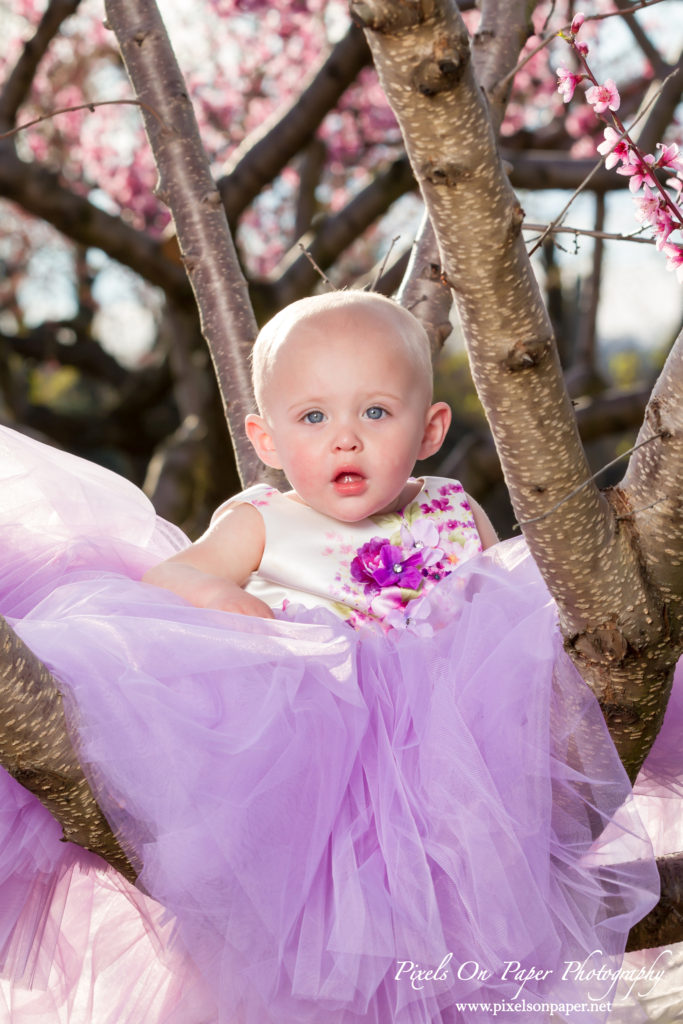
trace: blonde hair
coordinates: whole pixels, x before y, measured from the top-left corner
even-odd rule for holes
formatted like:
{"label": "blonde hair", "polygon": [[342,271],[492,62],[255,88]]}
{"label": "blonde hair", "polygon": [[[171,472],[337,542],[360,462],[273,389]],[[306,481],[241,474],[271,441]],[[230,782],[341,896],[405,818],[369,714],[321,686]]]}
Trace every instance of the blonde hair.
{"label": "blonde hair", "polygon": [[427,382],[428,398],[432,395],[433,375],[429,339],[421,323],[407,310],[391,299],[378,293],[355,290],[340,290],[298,300],[285,307],[266,323],[257,336],[252,352],[252,384],[254,395],[259,411],[263,413],[263,393],[274,364],[278,349],[286,340],[295,326],[331,311],[340,310],[355,311],[364,309],[372,315],[391,318],[397,338],[403,345],[410,358],[414,360],[418,374]]}

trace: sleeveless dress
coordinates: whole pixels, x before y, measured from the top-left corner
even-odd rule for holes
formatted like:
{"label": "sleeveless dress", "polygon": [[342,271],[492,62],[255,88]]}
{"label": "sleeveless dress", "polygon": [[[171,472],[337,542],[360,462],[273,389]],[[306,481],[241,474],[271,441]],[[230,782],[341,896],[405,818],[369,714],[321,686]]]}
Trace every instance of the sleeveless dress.
{"label": "sleeveless dress", "polygon": [[429,477],[413,502],[399,513],[340,525],[265,486],[237,497],[258,507],[266,524],[265,558],[247,587],[277,609],[275,622],[193,607],[168,591],[138,582],[147,568],[190,543],[179,531],[158,518],[140,490],[107,471],[3,429],[0,443],[0,612],[60,681],[75,745],[101,806],[139,869],[139,890],[127,885],[96,858],[59,841],[59,828],[44,808],[5,773],[0,774],[0,947],[7,1021],[63,1021],[69,1024],[357,1024],[478,1024],[493,1017],[530,1020],[605,1021],[614,992],[589,969],[618,970],[628,930],[657,900],[658,881],[652,852],[598,706],[563,652],[553,603],[522,541],[501,543],[483,554],[461,486]]}

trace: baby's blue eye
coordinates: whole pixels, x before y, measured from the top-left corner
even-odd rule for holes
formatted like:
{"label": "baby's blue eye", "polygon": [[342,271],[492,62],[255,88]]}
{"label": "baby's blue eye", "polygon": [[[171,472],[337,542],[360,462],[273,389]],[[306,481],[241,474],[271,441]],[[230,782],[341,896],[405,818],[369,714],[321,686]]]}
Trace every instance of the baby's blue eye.
{"label": "baby's blue eye", "polygon": [[386,415],[386,411],[382,407],[378,406],[373,406],[366,409],[366,414],[367,418],[374,420],[378,420],[382,418]]}
{"label": "baby's blue eye", "polygon": [[314,424],[321,423],[324,418],[324,414],[318,410],[314,410],[309,412],[304,415],[303,420],[308,423]]}

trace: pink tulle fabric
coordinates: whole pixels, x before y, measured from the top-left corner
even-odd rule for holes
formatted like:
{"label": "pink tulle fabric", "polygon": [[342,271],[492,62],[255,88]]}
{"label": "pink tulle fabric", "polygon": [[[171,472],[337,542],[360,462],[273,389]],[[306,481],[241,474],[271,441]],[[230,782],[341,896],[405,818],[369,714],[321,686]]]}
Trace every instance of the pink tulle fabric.
{"label": "pink tulle fabric", "polygon": [[[196,609],[170,593],[138,582],[143,570],[188,543],[180,532],[157,518],[143,494],[119,477],[8,431],[0,432],[0,612],[60,681],[75,746],[103,809],[140,871],[138,892],[94,858],[59,840],[59,828],[40,804],[4,773],[0,777],[0,942],[8,1020],[164,1024],[320,1024],[459,1022],[482,1024],[484,1004],[517,999],[581,1004],[571,1021],[603,1021],[587,983],[565,968],[598,949],[605,967],[618,967],[629,928],[656,902],[658,882],[651,849],[597,704],[562,652],[552,602],[522,542],[506,542],[458,567],[426,599],[433,636],[351,629],[329,612],[292,607],[276,622]],[[522,984],[508,963],[537,970]],[[411,969],[438,975],[413,984]]]}

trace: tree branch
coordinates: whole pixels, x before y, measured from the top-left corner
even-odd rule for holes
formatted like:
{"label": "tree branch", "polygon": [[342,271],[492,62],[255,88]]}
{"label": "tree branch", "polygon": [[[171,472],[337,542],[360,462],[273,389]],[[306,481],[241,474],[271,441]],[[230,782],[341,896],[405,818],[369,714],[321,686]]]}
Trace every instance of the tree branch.
{"label": "tree branch", "polygon": [[29,93],[38,66],[54,37],[58,32],[63,22],[75,12],[81,0],[51,0],[32,38],[27,41],[14,68],[6,80],[0,95],[0,131],[8,129],[15,123],[17,112]]}
{"label": "tree branch", "polygon": [[[502,472],[498,455],[491,436],[472,429],[467,425],[457,424],[452,433],[463,441],[453,445],[439,464],[436,473],[447,477],[456,476],[477,500],[483,500],[487,492],[502,480]],[[576,418],[582,442],[586,444],[609,435],[635,430],[640,426],[650,393],[650,388],[631,392],[598,395],[577,409]]]}
{"label": "tree branch", "polygon": [[630,951],[664,946],[681,941],[683,930],[683,853],[657,858],[657,867],[660,875],[661,893],[660,901],[646,916],[630,930],[625,950]]}
{"label": "tree branch", "polygon": [[45,220],[70,239],[82,245],[101,249],[114,259],[138,273],[152,284],[172,292],[178,302],[192,303],[192,292],[182,268],[165,255],[163,243],[126,225],[120,217],[111,215],[96,207],[85,198],[64,187],[59,175],[35,163],[24,162],[15,154],[9,142],[0,143],[0,195],[15,202],[29,214]]}
{"label": "tree branch", "polygon": [[[497,85],[500,75],[515,66],[530,30],[527,0],[518,0],[514,3],[486,0],[481,6],[481,19],[474,41],[473,63],[475,76],[488,98],[492,122],[496,135],[500,130],[512,85],[512,80],[502,87]],[[426,210],[413,249],[409,265],[397,297],[399,302],[414,313],[422,323],[428,334],[433,357],[437,354],[451,331],[452,294],[442,278],[440,257],[436,237]]]}
{"label": "tree branch", "polygon": [[681,53],[673,73],[670,68],[665,68],[661,90],[650,111],[642,129],[638,135],[638,144],[644,152],[653,152],[657,142],[661,142],[669,125],[675,122],[675,113],[683,92],[683,53]]}
{"label": "tree branch", "polygon": [[451,291],[442,274],[441,259],[428,213],[426,209],[411,251],[409,263],[397,294],[397,301],[416,316],[426,331],[429,339],[432,359],[436,358],[452,330],[450,317],[453,301]]}
{"label": "tree branch", "polygon": [[596,377],[597,320],[602,272],[604,244],[601,236],[605,219],[605,196],[599,193],[595,197],[595,210],[593,251],[591,273],[582,279],[579,301],[577,338],[573,354],[572,366],[564,376],[570,393],[582,393],[586,388],[572,390],[572,384],[590,382]]}
{"label": "tree branch", "polygon": [[212,357],[235,450],[240,476],[245,484],[259,479],[263,470],[243,431],[244,417],[252,407],[248,357],[257,329],[244,278],[240,270],[221,199],[210,172],[189,96],[154,0],[105,0],[108,21],[115,34],[137,98],[161,115],[165,128],[144,109],[145,128],[159,173],[158,193],[173,214],[181,255],[200,310],[202,330]]}
{"label": "tree branch", "polygon": [[683,406],[680,399],[681,383],[683,379],[683,330],[679,335],[651,394],[638,440],[655,433],[662,435],[659,441],[638,450],[632,457],[619,491],[625,502],[627,515],[657,500],[656,505],[639,514],[633,514],[632,526],[652,584],[666,597],[664,628],[669,632],[672,650],[680,654],[683,644],[681,621],[683,614],[683,506],[680,487],[683,476]]}
{"label": "tree branch", "polygon": [[[501,151],[501,157],[510,164],[510,181],[514,188],[539,191],[549,189],[556,189],[574,191],[596,167],[598,157],[594,158],[569,159],[566,152],[531,151],[521,152],[507,150],[504,146]],[[606,170],[603,165],[591,178],[590,190],[594,192],[611,192],[628,188],[628,179],[611,171]]]}
{"label": "tree branch", "polygon": [[[650,39],[640,23],[635,17],[624,17],[624,23],[628,28],[644,56],[651,66],[657,77],[664,79],[671,69],[663,59],[657,47],[653,45]],[[631,0],[615,0],[615,7],[624,14],[628,14],[632,6]]]}
{"label": "tree branch", "polygon": [[65,838],[100,856],[129,880],[135,882],[135,871],[113,834],[97,804],[70,742],[61,697],[56,680],[13,631],[4,618],[0,617],[0,704],[4,712],[0,718],[0,762],[11,775],[42,802],[61,824]]}
{"label": "tree branch", "polygon": [[299,161],[299,187],[296,205],[295,223],[292,242],[296,242],[311,226],[317,206],[316,189],[320,183],[327,156],[327,148],[321,139],[314,139],[304,148]]}

